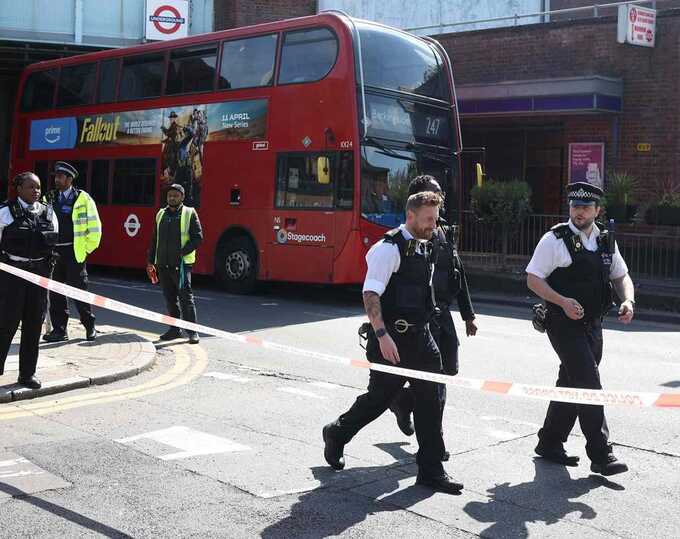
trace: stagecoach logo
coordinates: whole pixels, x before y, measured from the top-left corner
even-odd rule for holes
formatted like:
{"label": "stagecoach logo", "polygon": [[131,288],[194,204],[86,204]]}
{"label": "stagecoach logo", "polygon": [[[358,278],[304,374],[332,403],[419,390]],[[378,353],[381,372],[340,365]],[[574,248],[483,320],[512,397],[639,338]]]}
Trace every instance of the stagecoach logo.
{"label": "stagecoach logo", "polygon": [[277,242],[281,244],[285,244],[289,242],[301,243],[305,242],[314,243],[325,243],[326,239],[325,234],[301,234],[283,229],[277,230],[276,236]]}

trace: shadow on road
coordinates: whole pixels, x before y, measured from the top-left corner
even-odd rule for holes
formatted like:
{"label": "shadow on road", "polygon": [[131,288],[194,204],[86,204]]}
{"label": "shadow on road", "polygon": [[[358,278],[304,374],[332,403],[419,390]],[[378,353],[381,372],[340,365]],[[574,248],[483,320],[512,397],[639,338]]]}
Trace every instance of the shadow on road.
{"label": "shadow on road", "polygon": [[479,534],[485,537],[500,538],[524,539],[529,537],[528,523],[542,522],[549,526],[555,524],[572,513],[578,513],[581,520],[594,520],[598,514],[591,506],[576,500],[596,488],[604,487],[613,490],[624,490],[623,486],[612,482],[600,476],[592,476],[572,480],[565,467],[546,462],[542,459],[534,458],[535,476],[533,480],[515,485],[511,485],[507,482],[488,489],[489,500],[484,502],[474,501],[465,505],[463,509],[468,515],[477,521],[492,524]]}
{"label": "shadow on road", "polygon": [[[292,507],[288,516],[263,530],[260,536],[264,539],[286,539],[293,538],[318,539],[340,535],[366,519],[368,515],[383,512],[400,511],[432,496],[434,492],[429,489],[415,485],[399,490],[399,481],[414,475],[405,468],[400,468],[393,476],[385,476],[385,471],[391,467],[384,465],[379,466],[355,467],[338,473],[327,466],[311,468],[313,475],[321,484],[318,488],[302,495]],[[365,500],[358,502],[356,494],[346,494],[348,489],[371,483],[378,484],[384,493],[399,491],[379,501]],[[375,444],[396,459],[400,466],[415,459],[413,455],[405,451],[401,446],[410,444],[402,442]],[[398,504],[390,502],[392,496],[398,496]],[[379,497],[380,493],[372,493],[371,496]]]}
{"label": "shadow on road", "polygon": [[[132,538],[121,531],[89,518],[83,515],[51,502],[42,499],[27,493],[13,486],[0,482],[0,492],[3,492],[11,496],[16,500],[32,505],[37,508],[50,513],[61,519],[67,520],[82,527],[102,535],[109,538],[122,539]],[[9,534],[9,529],[5,531]]]}

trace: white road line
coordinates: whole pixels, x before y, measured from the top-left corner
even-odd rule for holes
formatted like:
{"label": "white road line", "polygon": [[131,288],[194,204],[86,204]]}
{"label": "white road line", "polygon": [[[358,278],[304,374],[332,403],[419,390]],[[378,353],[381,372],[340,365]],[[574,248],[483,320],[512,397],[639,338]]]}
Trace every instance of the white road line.
{"label": "white road line", "polygon": [[[156,294],[162,294],[162,291],[159,289],[150,288],[144,285],[125,285],[99,281],[89,280],[89,283],[101,286],[107,287],[122,288],[127,290],[131,290],[144,292]],[[194,298],[208,301],[212,301],[215,299],[213,298],[194,294]]]}
{"label": "white road line", "polygon": [[209,377],[222,380],[227,380],[236,382],[241,383],[246,383],[251,381],[251,378],[242,377],[225,373],[215,372],[204,373],[204,377]]}
{"label": "white road line", "polygon": [[487,421],[500,421],[515,425],[526,426],[534,428],[541,428],[541,425],[535,424],[535,423],[518,420],[513,419],[499,416],[488,416],[480,416],[480,419]]}
{"label": "white road line", "polygon": [[279,387],[281,388],[277,388],[277,391],[290,393],[293,394],[308,397],[322,400],[327,398],[324,396],[322,396],[315,393],[297,388],[283,387]]}
{"label": "white road line", "polygon": [[18,464],[29,463],[27,459],[23,457],[19,457],[19,458],[1,461],[0,462],[0,467],[8,467],[13,466]]}
{"label": "white road line", "polygon": [[311,382],[310,385],[317,387],[324,388],[322,389],[336,390],[340,388],[341,386],[331,383],[320,381],[316,381],[318,382]]}

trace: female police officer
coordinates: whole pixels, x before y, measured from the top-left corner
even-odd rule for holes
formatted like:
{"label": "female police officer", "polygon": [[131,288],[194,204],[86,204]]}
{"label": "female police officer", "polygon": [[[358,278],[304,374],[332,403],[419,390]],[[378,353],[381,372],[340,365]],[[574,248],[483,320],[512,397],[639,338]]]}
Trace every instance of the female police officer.
{"label": "female police officer", "polygon": [[[25,172],[15,177],[13,181],[17,194],[17,199],[3,203],[0,209],[0,258],[4,263],[46,277],[51,273],[53,251],[58,235],[58,220],[51,207],[39,202],[41,191],[40,182],[37,176],[31,172]],[[0,374],[4,373],[4,364],[13,338],[21,321],[21,338],[19,354],[19,374],[18,383],[33,389],[41,388],[41,382],[34,376],[37,364],[40,333],[46,310],[47,290],[6,272],[0,272]]]}

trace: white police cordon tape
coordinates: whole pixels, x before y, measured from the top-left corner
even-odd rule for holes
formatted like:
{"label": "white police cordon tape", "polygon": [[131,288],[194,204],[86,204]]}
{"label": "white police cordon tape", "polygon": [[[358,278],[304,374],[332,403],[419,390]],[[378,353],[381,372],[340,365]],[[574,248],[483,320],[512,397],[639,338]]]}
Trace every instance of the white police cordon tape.
{"label": "white police cordon tape", "polygon": [[680,393],[665,393],[595,390],[563,387],[552,387],[523,384],[512,382],[476,379],[425,372],[389,365],[380,364],[307,350],[263,340],[253,336],[236,334],[181,320],[127,304],[85,291],[73,287],[0,262],[0,269],[25,280],[73,299],[132,316],[214,336],[241,343],[254,345],[277,351],[354,367],[367,368],[406,377],[442,383],[455,387],[549,401],[550,400],[580,404],[621,405],[639,408],[648,407],[680,408]]}

